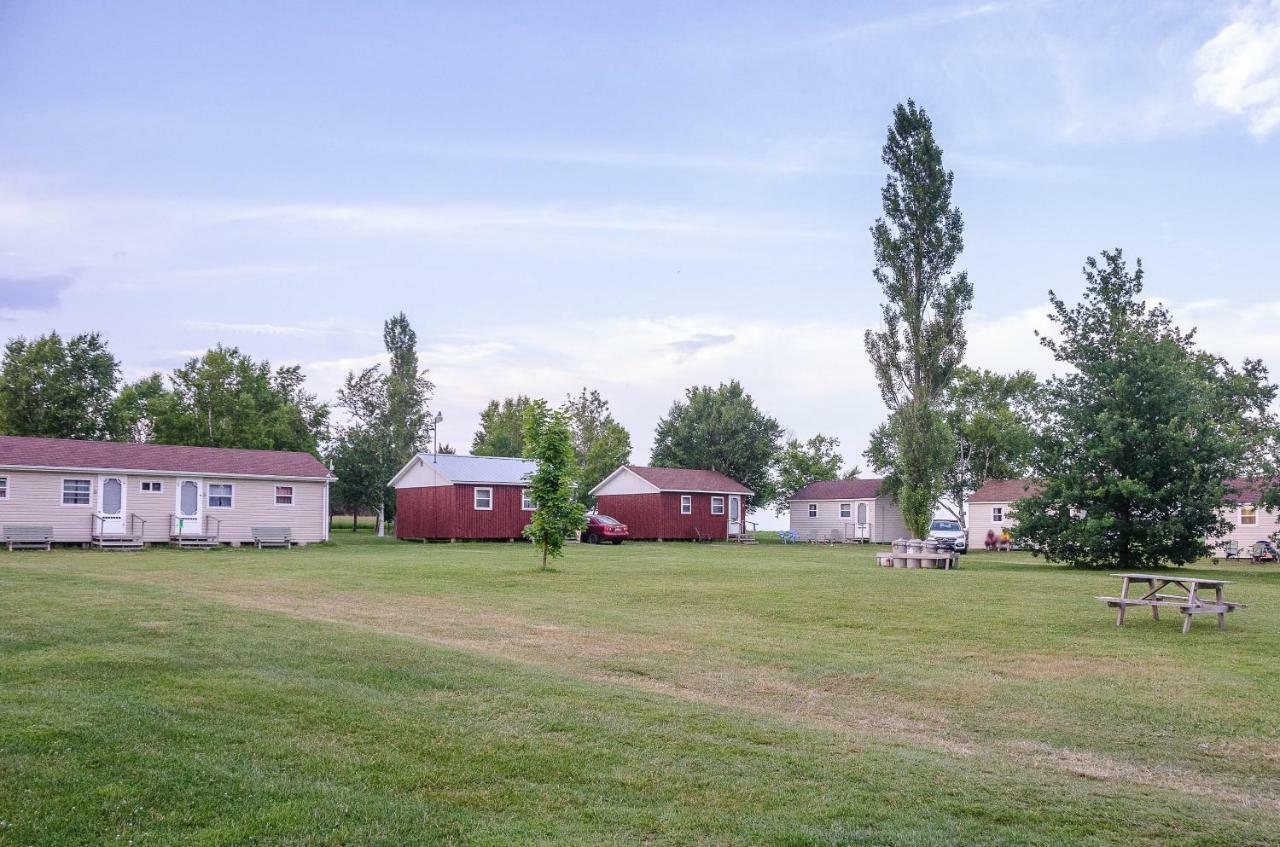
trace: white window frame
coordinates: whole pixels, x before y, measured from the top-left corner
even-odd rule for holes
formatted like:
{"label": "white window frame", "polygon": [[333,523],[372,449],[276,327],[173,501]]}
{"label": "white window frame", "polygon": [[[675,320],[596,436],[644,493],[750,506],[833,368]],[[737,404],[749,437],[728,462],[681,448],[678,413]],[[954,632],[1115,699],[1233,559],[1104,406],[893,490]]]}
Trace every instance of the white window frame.
{"label": "white window frame", "polygon": [[[1239,526],[1256,526],[1258,522],[1257,506],[1254,504],[1242,504],[1239,508]],[[1246,509],[1250,510],[1250,514],[1246,514]]]}
{"label": "white window frame", "polygon": [[809,518],[818,518],[818,503],[809,503],[808,505],[807,514]]}
{"label": "white window frame", "polygon": [[710,499],[710,513],[713,515],[725,515],[725,498],[722,496],[712,496]]}
{"label": "white window frame", "polygon": [[140,482],[140,493],[156,494],[163,493],[163,482],[158,480],[144,480]]}
{"label": "white window frame", "polygon": [[[206,506],[211,509],[233,509],[235,498],[234,484],[230,483],[206,483],[205,488]],[[213,501],[215,497],[221,498],[226,497],[229,501],[227,505],[215,505]],[[214,495],[213,488],[227,488],[229,493],[225,495],[221,494]]]}
{"label": "white window frame", "polygon": [[999,524],[1004,523],[1004,506],[992,506],[992,523]]}
{"label": "white window frame", "polygon": [[10,477],[6,476],[0,476],[0,501],[9,500]]}
{"label": "white window frame", "polygon": [[681,495],[680,506],[680,511],[681,515],[692,515],[693,510],[692,503],[692,495]]}
{"label": "white window frame", "polygon": [[[76,507],[92,505],[93,480],[88,478],[74,477],[62,478],[61,491],[61,505],[65,507]],[[82,482],[86,484],[87,488],[86,493],[88,498],[84,503],[74,502],[69,503],[66,499],[67,495],[67,482]]]}
{"label": "white window frame", "polygon": [[536,507],[531,498],[529,489],[524,487],[521,491],[521,511],[535,511]]}
{"label": "white window frame", "polygon": [[840,519],[852,519],[853,513],[853,505],[850,501],[849,503],[840,503]]}
{"label": "white window frame", "polygon": [[[494,500],[494,489],[491,487],[476,487],[473,491],[473,509],[477,511],[492,511]],[[487,498],[488,506],[480,506],[480,492],[487,492]]]}
{"label": "white window frame", "polygon": [[[295,501],[295,486],[290,484],[274,485],[274,497],[275,505],[280,506],[293,506]],[[282,495],[280,489],[288,489],[288,495]],[[279,499],[283,496],[287,496],[288,500],[283,502]]]}

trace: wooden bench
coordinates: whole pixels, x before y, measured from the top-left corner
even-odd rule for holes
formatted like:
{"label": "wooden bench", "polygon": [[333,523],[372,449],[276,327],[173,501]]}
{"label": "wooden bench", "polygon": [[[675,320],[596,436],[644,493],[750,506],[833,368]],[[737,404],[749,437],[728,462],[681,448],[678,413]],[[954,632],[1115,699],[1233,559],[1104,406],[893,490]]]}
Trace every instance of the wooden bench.
{"label": "wooden bench", "polygon": [[264,547],[282,547],[289,548],[292,544],[291,529],[287,527],[252,527],[251,532],[256,547],[260,549]]}
{"label": "wooden bench", "polygon": [[1,538],[10,552],[16,548],[50,550],[53,531],[51,526],[19,526],[4,526]]}

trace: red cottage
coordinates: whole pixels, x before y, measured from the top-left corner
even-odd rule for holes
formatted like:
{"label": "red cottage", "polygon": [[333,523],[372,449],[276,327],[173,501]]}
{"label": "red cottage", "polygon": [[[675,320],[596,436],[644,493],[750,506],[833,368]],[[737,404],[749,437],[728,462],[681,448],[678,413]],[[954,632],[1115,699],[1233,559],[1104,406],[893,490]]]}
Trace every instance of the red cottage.
{"label": "red cottage", "polygon": [[631,540],[725,540],[742,534],[745,504],[754,492],[717,471],[623,465],[592,489],[599,513],[614,517],[628,526]]}
{"label": "red cottage", "polygon": [[449,454],[418,453],[388,484],[396,490],[395,534],[398,539],[427,540],[519,540],[535,508],[525,495],[528,477],[535,469],[535,463],[517,458],[462,456]]}

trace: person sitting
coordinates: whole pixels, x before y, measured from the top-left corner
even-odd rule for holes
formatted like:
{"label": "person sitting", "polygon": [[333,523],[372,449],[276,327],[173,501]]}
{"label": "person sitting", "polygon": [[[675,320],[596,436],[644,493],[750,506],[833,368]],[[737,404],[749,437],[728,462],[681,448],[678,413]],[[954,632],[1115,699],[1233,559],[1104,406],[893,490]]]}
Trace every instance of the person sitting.
{"label": "person sitting", "polygon": [[995,551],[997,548],[997,537],[994,529],[989,529],[985,538],[985,547],[987,551]]}
{"label": "person sitting", "polygon": [[998,549],[1004,551],[1012,551],[1012,537],[1007,528],[1004,528],[1000,533]]}

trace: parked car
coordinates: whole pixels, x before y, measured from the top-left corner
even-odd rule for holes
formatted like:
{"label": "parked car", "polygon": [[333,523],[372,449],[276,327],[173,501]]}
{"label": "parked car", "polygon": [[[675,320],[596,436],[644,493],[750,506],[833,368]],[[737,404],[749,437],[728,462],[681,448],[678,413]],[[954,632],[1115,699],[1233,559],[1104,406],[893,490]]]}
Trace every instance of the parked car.
{"label": "parked car", "polygon": [[596,544],[606,541],[616,545],[629,537],[628,527],[614,518],[606,515],[587,514],[588,525],[582,532],[581,539],[587,543]]}
{"label": "parked car", "polygon": [[967,535],[960,522],[955,520],[936,519],[931,522],[929,533],[929,540],[935,541],[941,545],[945,545],[961,553],[967,552]]}

